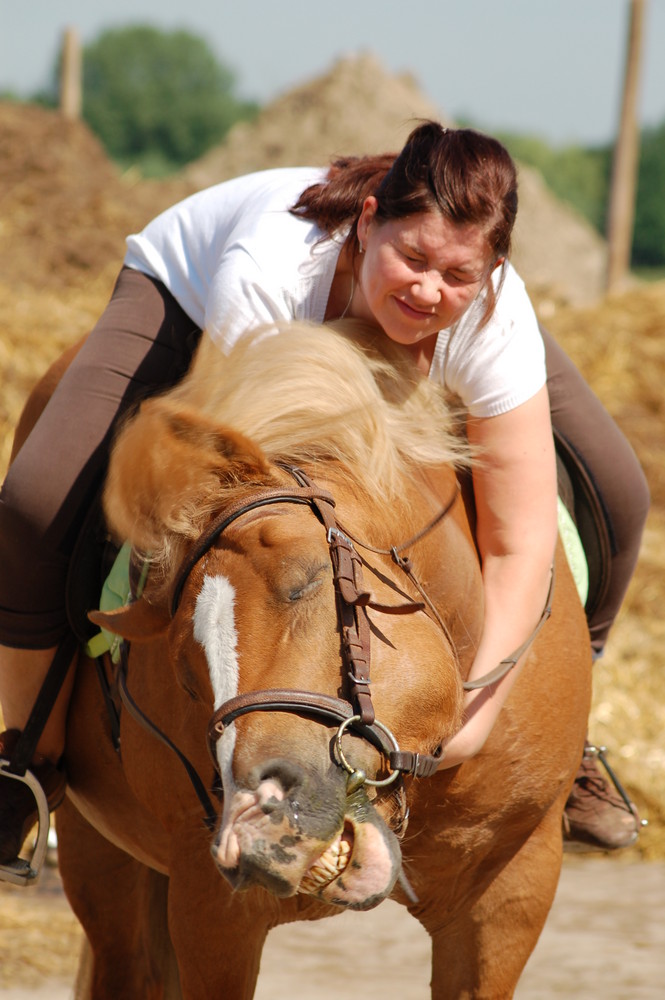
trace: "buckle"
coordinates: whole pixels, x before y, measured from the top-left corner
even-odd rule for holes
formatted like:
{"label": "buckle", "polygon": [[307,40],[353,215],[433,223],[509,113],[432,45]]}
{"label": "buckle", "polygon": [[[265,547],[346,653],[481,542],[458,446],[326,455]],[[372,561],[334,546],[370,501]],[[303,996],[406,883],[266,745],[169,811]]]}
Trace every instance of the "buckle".
{"label": "buckle", "polygon": [[351,550],[355,550],[353,544],[350,538],[342,531],[338,527],[330,526],[327,531],[327,541],[329,545],[336,544],[340,544]]}

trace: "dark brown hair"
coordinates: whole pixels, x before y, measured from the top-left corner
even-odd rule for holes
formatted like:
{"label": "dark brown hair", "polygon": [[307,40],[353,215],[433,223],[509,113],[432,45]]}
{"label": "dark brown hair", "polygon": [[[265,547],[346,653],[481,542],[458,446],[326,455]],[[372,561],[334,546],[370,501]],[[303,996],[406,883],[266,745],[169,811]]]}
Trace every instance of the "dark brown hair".
{"label": "dark brown hair", "polygon": [[[436,210],[453,223],[460,225],[471,224],[479,226],[485,233],[493,264],[510,254],[511,238],[517,210],[517,181],[515,164],[506,149],[497,140],[471,129],[448,129],[433,121],[425,121],[412,131],[401,153],[338,159],[332,163],[325,181],[306,189],[291,210],[294,214],[314,222],[327,233],[332,235],[349,227],[347,242],[354,258],[358,250],[356,229],[365,199],[372,194],[377,200],[376,219],[380,222]],[[495,302],[492,284],[487,282],[487,303],[483,323],[491,316]]]}

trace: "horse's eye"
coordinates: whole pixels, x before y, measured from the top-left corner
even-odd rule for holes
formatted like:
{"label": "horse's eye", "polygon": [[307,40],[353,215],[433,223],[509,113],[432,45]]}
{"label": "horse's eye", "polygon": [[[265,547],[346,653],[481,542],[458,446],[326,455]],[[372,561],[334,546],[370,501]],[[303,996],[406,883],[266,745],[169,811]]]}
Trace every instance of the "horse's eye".
{"label": "horse's eye", "polygon": [[300,600],[307,596],[317,589],[322,584],[322,578],[320,577],[303,585],[305,586],[294,588],[289,592],[288,599],[293,602]]}
{"label": "horse's eye", "polygon": [[285,591],[287,598],[290,602],[297,602],[312,595],[319,588],[322,583],[331,573],[331,568],[330,563],[326,563],[305,568],[300,570],[296,577],[289,582],[284,581],[286,584]]}

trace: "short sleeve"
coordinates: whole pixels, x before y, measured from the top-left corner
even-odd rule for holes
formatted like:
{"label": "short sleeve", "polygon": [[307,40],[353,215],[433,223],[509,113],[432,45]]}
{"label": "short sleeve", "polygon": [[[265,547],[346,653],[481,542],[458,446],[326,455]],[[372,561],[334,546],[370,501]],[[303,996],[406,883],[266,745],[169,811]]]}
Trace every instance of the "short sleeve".
{"label": "short sleeve", "polygon": [[294,319],[293,303],[285,289],[280,284],[271,289],[270,282],[250,255],[243,248],[239,247],[225,253],[210,284],[204,322],[205,328],[210,338],[227,354],[242,334],[257,327]]}
{"label": "short sleeve", "polygon": [[503,282],[498,292],[495,310],[489,322],[480,326],[485,302],[479,299],[457,325],[439,334],[430,373],[431,377],[443,383],[463,404],[472,415],[480,417],[495,416],[510,411],[534,396],[546,382],[545,351],[536,315],[522,281],[511,266],[507,264]]}

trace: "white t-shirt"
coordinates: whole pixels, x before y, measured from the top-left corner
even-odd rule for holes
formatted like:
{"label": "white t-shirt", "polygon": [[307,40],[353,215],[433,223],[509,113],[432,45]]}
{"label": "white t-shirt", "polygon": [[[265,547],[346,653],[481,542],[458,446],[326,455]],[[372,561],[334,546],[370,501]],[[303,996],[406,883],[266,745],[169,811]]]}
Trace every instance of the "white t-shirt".
{"label": "white t-shirt", "polygon": [[[227,181],[193,195],[159,215],[141,233],[128,237],[125,264],[161,281],[192,320],[227,353],[244,331],[257,326],[294,319],[322,323],[343,237],[329,238],[315,225],[288,212],[306,187],[325,178],[326,170],[315,168],[286,168],[260,172]],[[533,396],[546,383],[544,349],[535,314],[520,278],[508,263],[494,313],[485,327],[478,328],[484,305],[480,297],[454,326],[439,333],[429,376],[445,384],[474,416],[492,416],[507,412]]]}

